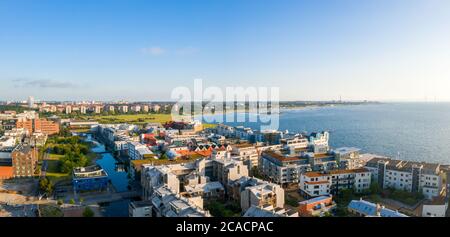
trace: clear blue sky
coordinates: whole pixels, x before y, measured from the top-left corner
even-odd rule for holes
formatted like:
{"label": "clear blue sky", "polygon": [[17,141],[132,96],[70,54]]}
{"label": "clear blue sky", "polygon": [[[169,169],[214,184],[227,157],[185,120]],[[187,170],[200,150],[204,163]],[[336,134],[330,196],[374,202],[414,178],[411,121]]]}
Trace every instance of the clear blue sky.
{"label": "clear blue sky", "polygon": [[450,1],[442,0],[328,0],[295,0],[291,1],[275,0],[166,0],[162,1],[64,0],[0,0],[0,100],[25,100],[28,95],[45,100],[169,100],[172,88],[179,86],[191,86],[195,78],[202,78],[207,86],[278,86],[284,100],[327,100],[340,98],[351,100],[369,99],[380,100],[450,100]]}

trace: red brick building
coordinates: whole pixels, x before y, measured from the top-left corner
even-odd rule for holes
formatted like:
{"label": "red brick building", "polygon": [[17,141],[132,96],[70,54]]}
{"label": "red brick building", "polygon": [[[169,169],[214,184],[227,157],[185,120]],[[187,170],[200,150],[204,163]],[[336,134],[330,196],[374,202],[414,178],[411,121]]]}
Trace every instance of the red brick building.
{"label": "red brick building", "polygon": [[59,133],[60,129],[59,124],[52,121],[49,121],[45,119],[27,119],[29,120],[17,121],[16,126],[18,128],[23,128],[27,129],[30,133],[35,132],[41,132],[48,135],[53,135]]}
{"label": "red brick building", "polygon": [[38,152],[36,148],[26,144],[21,144],[16,147],[11,154],[12,162],[13,173],[14,177],[30,177],[34,176],[35,171],[37,167],[38,159]]}

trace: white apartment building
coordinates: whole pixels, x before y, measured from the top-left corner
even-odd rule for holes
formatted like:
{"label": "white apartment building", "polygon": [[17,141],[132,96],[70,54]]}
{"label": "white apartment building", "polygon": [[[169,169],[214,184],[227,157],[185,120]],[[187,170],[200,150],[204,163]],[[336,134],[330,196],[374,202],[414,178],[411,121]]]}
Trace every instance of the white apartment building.
{"label": "white apartment building", "polygon": [[240,202],[242,210],[245,211],[253,206],[260,207],[267,205],[273,206],[275,208],[283,208],[285,200],[284,193],[284,189],[279,185],[273,183],[267,182],[263,182],[258,185],[247,187],[241,192],[241,198]]}
{"label": "white apartment building", "polygon": [[301,175],[299,184],[299,188],[302,193],[309,198],[310,197],[316,197],[330,194],[331,192],[331,187],[332,183],[331,180],[331,176],[327,175],[324,175],[317,172],[309,172],[302,175]]}
{"label": "white apartment building", "polygon": [[256,147],[251,144],[237,144],[231,146],[232,148],[232,156],[238,156],[248,167],[250,171],[253,167],[258,167],[259,165],[259,156]]}
{"label": "white apartment building", "polygon": [[308,139],[305,137],[300,135],[298,136],[293,137],[295,138],[287,139],[281,139],[280,142],[284,147],[290,150],[306,149],[308,147],[309,143]]}
{"label": "white apartment building", "polygon": [[299,189],[302,194],[308,197],[315,197],[323,195],[334,194],[338,193],[340,189],[341,190],[348,189],[353,189],[355,192],[360,193],[370,188],[371,180],[371,174],[369,170],[362,168],[358,169],[344,170],[333,170],[325,172],[308,172],[300,176]]}
{"label": "white apartment building", "polygon": [[390,188],[399,189],[411,192],[422,192],[427,199],[432,199],[441,195],[444,190],[443,178],[445,174],[440,169],[440,164],[435,164],[420,162],[415,162],[399,160],[395,160],[387,158],[373,158],[367,162],[365,167],[372,172],[372,179],[384,188]]}
{"label": "white apartment building", "polygon": [[146,201],[135,201],[130,203],[129,208],[129,217],[151,217],[152,212],[152,202],[148,200]]}
{"label": "white apartment building", "polygon": [[65,113],[67,114],[71,114],[72,112],[72,107],[70,106],[66,106],[65,109]]}
{"label": "white apartment building", "polygon": [[86,114],[87,108],[85,106],[81,106],[80,109],[80,113],[82,114]]}
{"label": "white apartment building", "polygon": [[143,159],[143,155],[146,154],[153,154],[147,147],[145,144],[142,144],[138,142],[129,142],[127,143],[128,147],[128,156],[129,156],[131,160],[136,160]]}
{"label": "white apartment building", "polygon": [[203,210],[203,202],[201,197],[184,197],[179,194],[174,193],[173,191],[165,186],[163,186],[156,189],[152,195],[150,199],[152,203],[151,217],[210,217],[209,212]]}
{"label": "white apartment building", "polygon": [[95,112],[96,114],[100,114],[101,112],[101,106],[95,106]]}
{"label": "white apartment building", "polygon": [[355,169],[360,168],[363,166],[360,158],[360,149],[351,147],[343,147],[331,151],[331,152],[335,157],[337,163],[340,169]]}
{"label": "white apartment building", "polygon": [[142,106],[136,105],[131,107],[131,111],[134,112],[138,113],[141,112],[141,107]]}
{"label": "white apartment building", "polygon": [[126,105],[122,105],[124,106],[120,106],[120,112],[124,113],[128,113],[128,106]]}
{"label": "white apartment building", "polygon": [[324,132],[318,133],[311,133],[308,138],[310,147],[311,146],[328,146],[329,142],[329,132],[325,131]]}

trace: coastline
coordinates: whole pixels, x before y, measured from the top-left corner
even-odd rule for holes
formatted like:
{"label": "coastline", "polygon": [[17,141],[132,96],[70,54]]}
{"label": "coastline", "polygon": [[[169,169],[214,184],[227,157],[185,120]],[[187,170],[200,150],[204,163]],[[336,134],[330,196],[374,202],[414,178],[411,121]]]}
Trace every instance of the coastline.
{"label": "coastline", "polygon": [[[377,103],[366,103],[344,104],[328,104],[320,105],[314,104],[316,105],[295,106],[290,106],[288,107],[284,106],[280,106],[278,110],[279,111],[274,114],[280,114],[287,111],[295,111],[311,109],[315,109],[333,107],[350,106],[367,105],[380,104],[380,102],[375,102]],[[221,112],[214,112],[216,113],[209,112],[205,112],[192,115],[195,117],[200,116],[208,116],[221,115],[233,113],[242,113],[257,114],[258,110],[257,109],[253,110],[239,109],[240,110]]]}

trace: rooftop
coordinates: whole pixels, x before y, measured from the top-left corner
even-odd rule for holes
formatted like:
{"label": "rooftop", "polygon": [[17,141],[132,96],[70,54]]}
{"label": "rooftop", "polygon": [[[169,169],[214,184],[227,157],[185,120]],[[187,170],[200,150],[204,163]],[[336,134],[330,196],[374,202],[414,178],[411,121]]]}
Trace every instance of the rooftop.
{"label": "rooftop", "polygon": [[321,202],[327,200],[327,199],[331,199],[333,197],[330,195],[326,195],[317,197],[307,200],[306,200],[298,203],[301,204],[310,204],[318,202]]}
{"label": "rooftop", "polygon": [[130,203],[131,206],[132,204],[132,207],[137,208],[143,207],[147,207],[152,205],[152,202],[149,200],[145,200],[147,201],[135,201]]}
{"label": "rooftop", "polygon": [[296,156],[285,156],[281,154],[277,153],[273,151],[264,151],[263,154],[264,155],[268,156],[277,160],[281,162],[293,161],[297,161],[301,159],[300,158]]}

